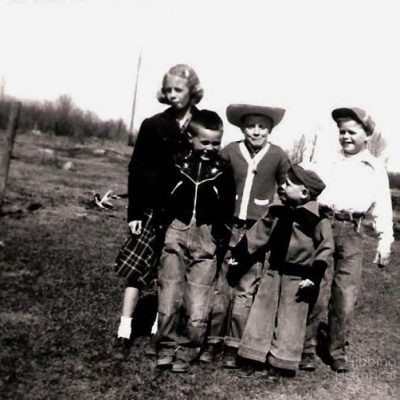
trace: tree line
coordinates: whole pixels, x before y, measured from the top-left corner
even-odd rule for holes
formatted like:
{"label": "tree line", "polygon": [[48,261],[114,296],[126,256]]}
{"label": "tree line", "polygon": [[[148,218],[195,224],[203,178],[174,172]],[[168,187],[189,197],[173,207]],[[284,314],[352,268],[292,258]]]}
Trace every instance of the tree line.
{"label": "tree line", "polygon": [[[127,140],[128,136],[128,130],[125,123],[122,119],[114,120],[102,120],[93,111],[84,111],[75,105],[72,99],[69,95],[62,95],[54,101],[22,101],[22,110],[19,121],[19,129],[22,131],[34,131],[59,136],[71,137],[83,142],[85,138],[96,137],[103,140],[107,139],[116,140]],[[9,97],[5,97],[0,100],[0,129],[6,129],[8,121],[11,105],[16,99]]]}

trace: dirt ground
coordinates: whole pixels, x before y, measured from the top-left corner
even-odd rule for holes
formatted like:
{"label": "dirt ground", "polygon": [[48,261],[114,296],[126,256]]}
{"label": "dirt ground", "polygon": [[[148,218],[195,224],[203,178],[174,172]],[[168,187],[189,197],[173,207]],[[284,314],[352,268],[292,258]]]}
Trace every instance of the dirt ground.
{"label": "dirt ground", "polygon": [[[118,193],[126,193],[127,165],[132,149],[123,145],[95,142],[82,146],[60,140],[53,142],[42,136],[19,135],[15,146],[4,210],[6,215],[0,216],[0,324],[0,398],[5,399],[166,399],[278,399],[283,400],[318,399],[400,399],[400,333],[400,288],[400,243],[395,241],[391,265],[380,271],[371,261],[375,250],[376,240],[365,234],[365,260],[363,279],[348,348],[353,372],[337,376],[319,359],[316,373],[300,372],[292,379],[270,382],[259,377],[243,379],[236,374],[222,369],[220,356],[211,366],[194,365],[189,374],[179,375],[155,370],[155,360],[144,355],[144,348],[149,336],[140,336],[135,340],[130,359],[123,364],[113,357],[113,344],[117,329],[124,283],[115,276],[112,267],[116,254],[126,235],[126,199],[113,200],[114,207],[111,211],[91,208],[89,203],[94,193],[104,194],[108,189]],[[72,169],[62,169],[67,161],[73,161]],[[94,154],[92,150],[101,148],[107,151]],[[0,133],[0,146],[5,136]]]}

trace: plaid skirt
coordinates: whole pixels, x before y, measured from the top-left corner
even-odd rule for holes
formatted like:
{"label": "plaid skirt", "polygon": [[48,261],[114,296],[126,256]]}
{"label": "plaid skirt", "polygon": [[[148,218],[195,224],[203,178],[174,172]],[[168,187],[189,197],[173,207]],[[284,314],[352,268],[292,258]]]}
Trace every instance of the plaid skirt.
{"label": "plaid skirt", "polygon": [[140,235],[130,235],[121,248],[115,262],[114,269],[117,275],[127,279],[129,285],[142,289],[146,289],[156,277],[157,268],[161,247],[161,231],[154,223],[152,211],[144,213],[142,231]]}

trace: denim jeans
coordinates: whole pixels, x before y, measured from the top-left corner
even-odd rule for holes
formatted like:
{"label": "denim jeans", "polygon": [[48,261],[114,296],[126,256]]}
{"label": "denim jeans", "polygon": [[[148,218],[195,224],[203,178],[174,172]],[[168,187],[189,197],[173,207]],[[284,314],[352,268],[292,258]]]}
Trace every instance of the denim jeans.
{"label": "denim jeans", "polygon": [[361,282],[362,263],[363,259],[362,236],[358,231],[355,223],[347,221],[333,221],[332,226],[335,244],[335,249],[333,257],[333,266],[328,269],[325,275],[316,304],[310,310],[307,325],[306,339],[303,352],[306,353],[315,353],[317,329],[319,324],[324,318],[324,312],[328,306],[328,348],[330,355],[333,359],[346,359],[345,346],[356,301]]}
{"label": "denim jeans", "polygon": [[[158,303],[159,323],[156,339],[159,354],[166,355],[172,355],[176,352],[176,357],[190,361],[194,358],[197,349],[202,345],[207,323],[216,271],[215,255],[216,245],[211,233],[211,225],[202,225],[198,226],[194,223],[187,225],[178,220],[174,220],[167,230],[164,247],[161,255],[159,277]],[[183,318],[179,313],[183,311]]]}
{"label": "denim jeans", "polygon": [[[232,275],[239,275],[229,283],[231,294],[231,302],[227,312],[228,315],[225,342],[227,346],[238,348],[254,299],[262,275],[265,255],[260,259],[256,260],[252,265],[247,266],[245,271],[241,272],[241,265],[229,267],[237,270],[239,274],[232,273]],[[233,226],[230,247],[234,247],[244,235],[248,228],[244,227],[240,228]],[[228,253],[227,259],[231,256]],[[228,271],[226,275],[233,271]],[[230,278],[226,278],[228,282]]]}
{"label": "denim jeans", "polygon": [[226,276],[228,267],[227,260],[230,255],[229,251],[220,266],[219,269],[214,287],[213,295],[212,306],[209,318],[209,325],[207,335],[207,344],[218,344],[223,342],[226,331],[227,320],[232,293],[232,289],[227,282]]}
{"label": "denim jeans", "polygon": [[299,284],[302,278],[298,276],[283,274],[275,269],[268,268],[265,272],[253,304],[240,345],[238,354],[243,357],[261,362],[265,362],[267,358],[271,365],[280,368],[293,370],[297,369],[301,356],[304,341],[308,308],[309,304],[305,299],[301,299],[299,291]]}

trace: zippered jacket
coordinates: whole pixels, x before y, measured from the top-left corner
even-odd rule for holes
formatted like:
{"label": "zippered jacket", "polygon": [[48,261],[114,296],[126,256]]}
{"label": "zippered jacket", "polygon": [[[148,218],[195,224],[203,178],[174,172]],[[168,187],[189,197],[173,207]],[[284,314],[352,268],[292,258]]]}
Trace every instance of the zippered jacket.
{"label": "zippered jacket", "polygon": [[170,195],[166,207],[165,212],[170,221],[176,218],[182,222],[188,224],[195,221],[198,225],[205,224],[219,225],[231,222],[233,216],[235,196],[235,186],[232,171],[230,165],[217,154],[213,154],[209,160],[202,159],[201,154],[192,150],[177,157],[175,165],[175,178],[171,186]]}

